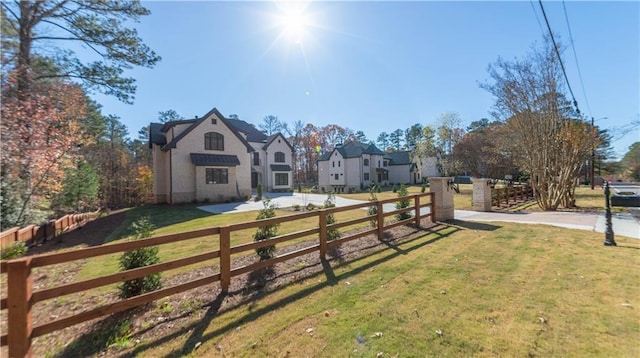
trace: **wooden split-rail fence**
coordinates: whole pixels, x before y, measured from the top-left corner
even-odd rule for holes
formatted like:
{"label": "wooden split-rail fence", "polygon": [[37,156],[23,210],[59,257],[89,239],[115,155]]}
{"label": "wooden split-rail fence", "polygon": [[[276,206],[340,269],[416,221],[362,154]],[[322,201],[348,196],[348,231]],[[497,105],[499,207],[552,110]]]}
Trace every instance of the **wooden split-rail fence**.
{"label": "wooden split-rail fence", "polygon": [[[0,299],[0,310],[8,309],[8,332],[0,336],[0,346],[8,346],[9,357],[31,356],[31,343],[34,338],[87,321],[149,303],[161,298],[219,282],[222,292],[228,292],[232,277],[261,269],[303,255],[318,251],[321,259],[325,258],[329,248],[373,234],[382,240],[384,232],[398,226],[410,224],[420,227],[422,219],[429,218],[434,222],[435,214],[434,193],[424,193],[405,197],[370,202],[342,207],[335,207],[268,219],[259,220],[143,239],[80,249],[66,252],[36,255],[8,261],[0,262],[0,272],[7,275],[8,295]],[[105,255],[204,237],[219,241],[219,249],[205,252],[192,256],[85,280],[34,291],[32,269]],[[187,282],[89,309],[79,313],[34,326],[32,308],[36,303],[125,281],[202,262],[217,260],[219,272]],[[273,258],[238,267],[232,267],[232,256],[259,248],[311,236],[317,237],[317,241],[304,248],[285,253]],[[232,235],[241,230],[253,229],[268,225],[295,222],[316,217],[311,226],[266,240],[231,246]],[[376,206],[376,214],[327,225],[327,215],[357,209],[364,209]],[[328,230],[372,222],[375,227],[357,231],[332,241],[327,240]],[[387,212],[383,212],[383,204],[396,202],[403,199],[414,201],[409,207]],[[384,219],[398,214],[413,212],[413,218],[397,221]],[[421,209],[429,206],[431,212],[424,214]],[[421,200],[427,196],[429,200]]]}
{"label": "wooden split-rail fence", "polygon": [[521,203],[525,202],[534,196],[533,188],[527,184],[521,185],[507,186],[499,188],[492,188],[492,206],[499,209],[503,207],[508,207],[514,204]]}
{"label": "wooden split-rail fence", "polygon": [[47,222],[41,225],[30,225],[23,228],[17,227],[11,228],[0,233],[0,247],[4,248],[12,243],[19,242],[23,242],[30,244],[47,241],[56,237],[68,231],[76,228],[84,223],[97,217],[100,211],[95,212],[72,214],[66,215],[58,219]]}

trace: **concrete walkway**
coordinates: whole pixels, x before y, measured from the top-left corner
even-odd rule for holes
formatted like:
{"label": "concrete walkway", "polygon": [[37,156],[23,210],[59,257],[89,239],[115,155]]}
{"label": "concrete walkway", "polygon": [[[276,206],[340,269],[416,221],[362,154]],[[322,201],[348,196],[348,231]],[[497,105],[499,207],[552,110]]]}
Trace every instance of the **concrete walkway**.
{"label": "concrete walkway", "polygon": [[[525,213],[485,212],[480,212],[465,210],[455,210],[455,219],[466,221],[489,222],[507,222],[527,224],[544,224],[573,229],[577,229],[604,233],[606,229],[606,221],[604,213],[558,212],[529,212]],[[632,238],[640,239],[640,209],[630,209],[631,213],[617,213],[612,215],[612,227],[614,234]],[[273,203],[282,208],[297,205],[303,207],[311,203],[317,206],[322,206],[328,195],[320,194],[292,193],[267,193]],[[260,210],[263,206],[262,201],[252,201],[209,205],[197,207],[205,211],[217,214]],[[366,201],[347,199],[336,195],[336,206],[345,206],[358,204]],[[395,210],[394,204],[384,204],[383,210],[387,212]],[[429,208],[422,208],[422,214],[429,213]]]}

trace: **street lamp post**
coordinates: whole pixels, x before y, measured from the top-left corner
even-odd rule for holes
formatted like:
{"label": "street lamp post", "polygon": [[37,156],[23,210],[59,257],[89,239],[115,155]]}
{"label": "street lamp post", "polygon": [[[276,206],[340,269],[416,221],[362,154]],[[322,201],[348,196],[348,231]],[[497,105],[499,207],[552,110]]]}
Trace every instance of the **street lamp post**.
{"label": "street lamp post", "polygon": [[608,181],[604,181],[605,188],[604,192],[605,196],[605,203],[606,215],[605,213],[606,221],[605,239],[604,244],[606,246],[618,246],[614,239],[614,233],[612,227],[611,217],[610,194],[610,189]]}
{"label": "street lamp post", "polygon": [[[591,190],[594,190],[594,173],[595,153],[595,143],[592,142],[591,160],[590,165],[590,182]],[[594,126],[594,117],[592,117],[591,119],[591,123],[592,131],[595,127]],[[595,141],[595,138],[592,140]]]}

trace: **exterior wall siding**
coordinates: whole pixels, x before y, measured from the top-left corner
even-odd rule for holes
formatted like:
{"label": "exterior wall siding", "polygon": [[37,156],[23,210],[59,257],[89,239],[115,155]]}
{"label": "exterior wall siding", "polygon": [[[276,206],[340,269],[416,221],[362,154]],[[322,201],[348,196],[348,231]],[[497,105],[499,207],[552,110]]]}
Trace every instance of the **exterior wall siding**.
{"label": "exterior wall siding", "polygon": [[412,183],[411,177],[410,166],[412,166],[408,164],[406,165],[399,165],[389,166],[389,181],[392,183],[402,183],[406,184],[408,183]]}

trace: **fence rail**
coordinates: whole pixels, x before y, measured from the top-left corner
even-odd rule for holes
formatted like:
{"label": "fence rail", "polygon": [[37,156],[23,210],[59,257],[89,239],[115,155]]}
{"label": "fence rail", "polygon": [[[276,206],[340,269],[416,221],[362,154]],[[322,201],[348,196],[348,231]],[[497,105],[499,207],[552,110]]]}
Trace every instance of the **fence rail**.
{"label": "fence rail", "polygon": [[[385,231],[397,226],[413,223],[417,227],[421,227],[421,220],[429,218],[434,222],[434,193],[425,193],[398,198],[376,201],[343,207],[336,207],[287,216],[228,225],[113,244],[59,253],[44,254],[7,261],[0,263],[0,271],[8,276],[8,296],[0,300],[0,309],[8,309],[8,334],[0,335],[0,346],[8,346],[10,357],[30,356],[32,339],[73,325],[149,303],[155,300],[199,287],[219,282],[223,292],[228,292],[233,277],[317,251],[322,259],[326,258],[328,248],[372,234],[382,239]],[[65,263],[72,261],[197,238],[218,236],[219,249],[183,258],[45,289],[33,291],[33,268]],[[83,312],[38,325],[34,327],[32,318],[33,304],[51,299],[186,266],[217,259],[219,272],[194,280],[93,308]],[[277,236],[271,239],[231,246],[232,234],[241,230],[251,229],[291,221],[317,217],[317,226]],[[318,241],[303,248],[287,252],[273,258],[237,267],[232,266],[232,256],[266,246],[316,235]],[[376,206],[377,214],[327,225],[327,215],[345,211],[366,208]],[[328,230],[364,223],[373,220],[376,227],[327,241]],[[413,200],[413,206],[385,213],[382,205],[403,200]],[[413,217],[399,221],[385,221],[386,217],[413,211]],[[429,206],[430,212],[422,215],[422,208]],[[430,198],[429,202],[423,202],[419,199],[426,196]]]}
{"label": "fence rail", "polygon": [[54,238],[67,231],[72,230],[85,222],[96,218],[99,214],[99,210],[95,212],[66,215],[58,219],[50,221],[41,225],[30,225],[23,228],[17,227],[11,228],[0,233],[0,247],[3,248],[14,242],[23,242],[28,243],[43,242]]}
{"label": "fence rail", "polygon": [[522,185],[508,186],[500,188],[492,188],[492,206],[499,208],[520,202],[524,202],[533,197],[533,188],[529,184]]}

